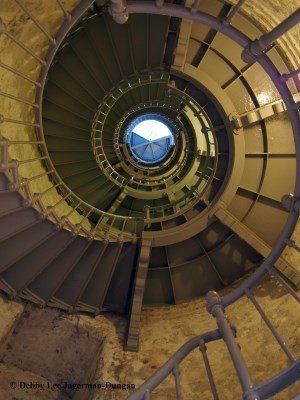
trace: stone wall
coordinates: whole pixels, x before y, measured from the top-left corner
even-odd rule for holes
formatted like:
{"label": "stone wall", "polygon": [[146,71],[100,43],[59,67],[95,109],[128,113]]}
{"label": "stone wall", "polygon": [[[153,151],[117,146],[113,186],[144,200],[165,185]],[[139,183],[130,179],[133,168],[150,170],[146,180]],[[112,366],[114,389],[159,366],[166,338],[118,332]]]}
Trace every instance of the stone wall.
{"label": "stone wall", "polygon": [[[40,59],[44,58],[49,47],[49,40],[36,26],[14,1],[5,0],[0,3],[0,15],[8,31],[18,40],[30,49]],[[0,35],[1,62],[20,72],[34,81],[38,79],[42,65],[16,44],[6,35]],[[32,0],[24,3],[50,35],[54,37],[63,21],[63,14],[56,1],[38,1]],[[1,91],[28,101],[34,104],[36,92],[36,85],[0,67],[0,83]],[[1,114],[6,118],[33,123],[35,122],[35,108],[0,95],[0,104]],[[12,141],[34,141],[39,139],[36,133],[36,127],[8,122],[0,124],[0,135]],[[12,159],[19,160],[30,160],[41,156],[37,145],[12,144],[9,148],[9,154]],[[21,177],[29,179],[44,173],[46,167],[39,160],[20,165],[19,172]],[[31,181],[29,186],[32,193],[40,193],[54,186],[48,176],[48,174]],[[54,188],[42,197],[45,207],[51,206],[59,202],[62,198]],[[60,217],[67,214],[73,209],[64,201],[54,208]],[[63,2],[69,13],[78,4],[79,0],[67,0]],[[70,219],[73,224],[79,223],[82,218],[76,211],[70,215]],[[90,228],[89,222],[85,221],[83,227]]]}
{"label": "stone wall", "polygon": [[[215,320],[206,312],[204,299],[171,307],[157,309],[151,308],[142,310],[141,345],[139,353],[123,353],[123,345],[127,321],[121,316],[101,315],[93,319],[88,316],[67,316],[64,312],[53,310],[41,310],[29,305],[24,316],[24,304],[0,299],[1,324],[0,329],[0,343],[2,347],[2,361],[0,365],[0,399],[66,399],[74,397],[75,393],[52,390],[18,390],[10,387],[9,382],[31,381],[56,383],[60,379],[69,379],[79,356],[86,357],[86,344],[96,350],[98,364],[91,355],[86,362],[90,364],[91,382],[133,383],[138,386],[155,371],[188,339],[205,331],[216,328]],[[228,314],[238,330],[238,340],[255,383],[259,383],[288,365],[287,359],[274,340],[249,301],[244,298],[228,309]],[[296,356],[300,354],[300,328],[299,313],[294,300],[271,280],[256,289],[257,298]],[[42,58],[47,50],[47,40],[12,1],[4,0],[1,4],[1,16],[11,32]],[[230,360],[222,342],[207,346],[221,399],[239,399],[241,392]],[[276,0],[248,0],[243,7],[244,12],[254,18],[266,32],[298,6],[300,1]],[[181,376],[184,398],[190,400],[211,399],[200,353],[196,351],[183,362]],[[38,78],[39,66],[2,35],[0,41],[2,61],[22,71],[33,79]],[[44,17],[40,20],[53,35],[63,19],[55,1],[27,1],[28,7]],[[0,82],[1,90],[34,101],[34,89],[31,85],[1,69]],[[300,41],[299,28],[294,28],[279,42],[292,67],[299,68]],[[1,112],[11,118],[33,121],[32,108],[1,98]],[[19,125],[3,124],[0,130],[4,137],[17,140],[29,140],[35,137],[33,129]],[[174,385],[171,376],[153,395],[154,400],[175,399]],[[93,393],[93,400],[126,399],[128,391],[102,389]],[[12,158],[27,158],[38,155],[33,147],[15,146],[10,149]],[[39,162],[22,167],[23,177],[30,177],[39,171],[43,172],[43,165]],[[290,399],[300,392],[299,384],[274,397],[278,399]],[[32,184],[32,191],[42,191],[52,185],[46,177]],[[299,256],[294,250],[288,250],[284,255],[295,266],[300,265]],[[65,347],[70,343],[77,348],[78,355],[57,351],[62,348],[62,339],[66,340]],[[53,191],[46,205],[54,204],[60,197]],[[79,0],[66,0],[67,8],[71,10]],[[58,372],[57,354],[61,359],[63,365]],[[300,238],[299,224],[293,238]],[[60,212],[65,213],[68,206],[64,204]],[[86,379],[84,372],[75,379]],[[22,335],[27,332],[27,342]],[[48,338],[41,341],[41,334]],[[47,358],[44,350],[48,346]],[[81,400],[86,395],[81,393]]]}
{"label": "stone wall", "polygon": [[[19,399],[65,399],[122,400],[127,398],[131,390],[102,388],[91,392],[66,390],[43,390],[10,388],[9,382],[32,381],[51,385],[62,382],[77,383],[93,383],[105,385],[122,383],[140,385],[168,360],[173,353],[188,340],[197,335],[216,328],[215,320],[208,314],[205,308],[204,298],[192,302],[164,308],[149,308],[143,310],[139,353],[123,352],[123,346],[126,330],[126,318],[115,315],[100,315],[95,318],[83,315],[70,316],[61,311],[47,308],[41,309],[29,304],[22,315],[24,305],[10,301],[0,303],[3,325],[14,327],[1,355],[0,370],[0,398],[11,399],[15,396]],[[243,298],[228,308],[227,315],[237,329],[237,339],[254,383],[257,384],[274,375],[289,365],[289,361],[248,299]],[[300,355],[300,316],[296,301],[275,281],[269,279],[254,290],[257,300],[296,357]],[[223,342],[220,341],[207,345],[209,358],[221,400],[233,400],[241,398],[241,390],[230,358]],[[180,364],[183,398],[189,400],[207,400],[212,399],[200,351],[196,349]],[[173,377],[171,375],[153,394],[151,400],[176,400]],[[280,394],[271,398],[277,400],[289,400],[300,392],[300,381]],[[222,294],[226,293],[234,287],[224,290]]]}

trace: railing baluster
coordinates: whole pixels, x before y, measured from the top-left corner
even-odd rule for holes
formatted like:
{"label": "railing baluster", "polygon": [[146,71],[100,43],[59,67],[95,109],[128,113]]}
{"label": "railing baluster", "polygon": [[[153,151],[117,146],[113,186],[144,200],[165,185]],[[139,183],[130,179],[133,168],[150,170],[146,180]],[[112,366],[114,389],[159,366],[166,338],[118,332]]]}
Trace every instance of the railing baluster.
{"label": "railing baluster", "polygon": [[8,140],[8,145],[16,145],[25,144],[23,145],[29,144],[27,145],[36,144],[42,144],[45,142],[41,141],[36,141],[38,140],[32,141],[18,141],[12,140],[14,141]]}
{"label": "railing baluster", "polygon": [[287,292],[293,296],[298,303],[300,303],[300,297],[286,282],[275,270],[273,267],[268,266],[267,269],[270,275],[271,275],[276,279],[283,285]]}
{"label": "railing baluster", "polygon": [[13,123],[21,125],[36,127],[39,127],[39,124],[23,121],[13,119],[9,118],[3,117],[4,118],[0,121],[8,123]]}
{"label": "railing baluster", "polygon": [[53,190],[60,186],[62,184],[60,183],[59,183],[55,185],[50,187],[44,191],[39,193],[35,193],[33,197],[37,198],[38,196],[41,197]]}
{"label": "railing baluster", "polygon": [[228,17],[225,17],[223,21],[223,25],[226,26],[230,25],[231,22],[233,18],[238,12],[242,6],[245,2],[247,0],[239,0],[237,4],[234,6],[233,6],[231,10],[227,16]]}
{"label": "railing baluster", "polygon": [[32,103],[28,101],[25,99],[20,98],[10,94],[3,92],[0,91],[0,96],[8,98],[19,102],[35,108],[39,108],[38,104]]}
{"label": "railing baluster", "polygon": [[56,0],[58,4],[58,5],[62,11],[66,19],[71,20],[71,15],[72,14],[68,13],[61,0]]}
{"label": "railing baluster", "polygon": [[280,79],[282,82],[286,82],[288,80],[297,76],[300,76],[300,69],[296,69],[298,70],[292,71],[292,72],[281,75]]}
{"label": "railing baluster", "polygon": [[190,9],[191,13],[193,14],[197,13],[199,8],[200,2],[202,0],[194,0],[194,1]]}
{"label": "railing baluster", "polygon": [[16,44],[29,54],[41,64],[46,66],[46,62],[39,57],[32,51],[20,41],[16,38],[7,30],[5,25],[2,19],[0,17],[0,33],[2,33],[4,34]]}
{"label": "railing baluster", "polygon": [[248,393],[252,395],[251,399],[259,400],[259,396],[253,390],[254,385],[250,376],[249,372],[247,368],[239,347],[235,340],[235,335],[233,329],[226,316],[224,310],[221,300],[217,292],[211,291],[206,295],[207,304],[207,308],[210,314],[212,314],[216,319],[217,324],[220,332],[226,345],[232,360],[241,385],[244,393]]}
{"label": "railing baluster", "polygon": [[37,161],[47,159],[49,158],[46,156],[41,156],[43,157],[32,158],[34,159],[20,160],[14,160],[17,161],[19,165],[25,164],[28,163]]}
{"label": "railing baluster", "polygon": [[15,0],[16,2],[19,6],[24,12],[24,13],[28,15],[29,17],[34,23],[54,45],[56,44],[56,40],[46,31],[40,23],[34,16],[27,8],[23,3],[21,0]]}
{"label": "railing baluster", "polygon": [[285,241],[288,246],[294,249],[299,252],[300,252],[300,247],[297,245],[296,245],[295,241],[290,239],[286,239]]}
{"label": "railing baluster", "polygon": [[216,387],[211,369],[209,361],[207,356],[206,349],[207,349],[205,343],[203,339],[202,339],[199,346],[199,350],[201,351],[203,358],[206,370],[210,385],[214,400],[219,400],[219,399]]}
{"label": "railing baluster", "polygon": [[24,79],[25,80],[29,81],[31,83],[36,86],[41,87],[41,83],[36,81],[35,81],[26,75],[5,64],[1,62],[0,63],[0,67],[7,70]]}
{"label": "railing baluster", "polygon": [[251,290],[247,289],[245,289],[245,293],[247,296],[251,301],[254,306],[259,313],[265,323],[281,347],[282,349],[290,360],[292,362],[298,361],[290,351],[281,337],[271,322],[268,318],[255,298]]}
{"label": "railing baluster", "polygon": [[173,375],[175,379],[176,390],[177,400],[182,400],[181,390],[180,383],[179,374],[180,376],[180,371],[178,366],[179,365],[175,366],[172,372]]}
{"label": "railing baluster", "polygon": [[26,179],[28,183],[29,182],[30,182],[37,179],[41,178],[41,177],[49,175],[53,173],[54,171],[55,170],[51,170],[47,171],[38,175],[36,175],[32,177]]}
{"label": "railing baluster", "polygon": [[[60,200],[53,205],[51,206],[49,206],[49,208],[54,209],[60,204],[64,201],[68,199],[69,198],[71,194],[70,193],[68,194],[60,199]],[[48,191],[50,191],[49,188]]]}

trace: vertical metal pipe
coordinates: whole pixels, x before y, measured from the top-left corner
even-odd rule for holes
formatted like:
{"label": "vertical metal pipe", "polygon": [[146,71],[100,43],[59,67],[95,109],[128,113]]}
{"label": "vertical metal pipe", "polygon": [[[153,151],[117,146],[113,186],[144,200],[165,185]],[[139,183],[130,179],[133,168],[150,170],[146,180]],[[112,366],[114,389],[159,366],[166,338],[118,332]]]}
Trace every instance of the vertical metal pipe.
{"label": "vertical metal pipe", "polygon": [[299,8],[274,28],[273,30],[266,34],[262,36],[263,40],[263,42],[267,44],[267,46],[271,44],[280,37],[300,22],[300,8]]}
{"label": "vertical metal pipe", "polygon": [[251,290],[247,289],[246,288],[245,293],[252,303],[261,316],[263,320],[285,353],[290,360],[292,362],[298,361],[290,351],[281,337],[264,312],[251,291]]}
{"label": "vertical metal pipe", "polygon": [[297,10],[275,27],[273,30],[250,43],[250,44],[247,48],[242,51],[242,60],[248,63],[254,61],[254,58],[258,56],[264,52],[267,48],[271,46],[271,44],[296,25],[300,22],[300,7]]}
{"label": "vertical metal pipe", "polygon": [[214,380],[210,365],[207,355],[206,350],[206,346],[204,340],[202,339],[199,346],[199,350],[201,351],[203,358],[206,370],[210,385],[214,400],[219,400],[219,398]]}
{"label": "vertical metal pipe", "polygon": [[202,0],[194,0],[194,1],[190,9],[191,13],[193,14],[197,13],[199,8],[200,2]]}
{"label": "vertical metal pipe", "polygon": [[227,17],[226,16],[223,22],[224,25],[227,26],[231,23],[232,18],[236,15],[242,6],[245,2],[247,0],[239,0],[237,4],[234,6],[232,8]]}
{"label": "vertical metal pipe", "polygon": [[220,297],[217,292],[209,291],[206,297],[207,301],[207,308],[210,314],[212,314],[216,319],[219,330],[221,333],[231,357],[240,382],[242,387],[245,400],[260,400],[259,396],[253,391],[254,385],[249,374],[239,347],[236,342],[230,323],[225,315],[223,306],[222,306]]}
{"label": "vertical metal pipe", "polygon": [[180,383],[179,374],[180,376],[180,371],[178,366],[175,366],[172,372],[173,375],[175,379],[176,390],[177,400],[182,400],[182,397]]}

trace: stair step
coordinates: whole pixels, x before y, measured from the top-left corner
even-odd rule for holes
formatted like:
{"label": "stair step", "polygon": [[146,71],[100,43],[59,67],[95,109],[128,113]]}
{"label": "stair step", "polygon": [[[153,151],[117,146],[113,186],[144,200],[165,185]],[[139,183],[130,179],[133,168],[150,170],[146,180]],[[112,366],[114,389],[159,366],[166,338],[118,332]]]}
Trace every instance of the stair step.
{"label": "stair step", "polygon": [[65,304],[70,308],[72,308],[75,306],[79,296],[81,295],[86,285],[88,280],[95,269],[101,261],[104,252],[106,248],[106,244],[102,242],[94,241],[82,259],[79,261],[63,283],[53,296],[53,299],[59,302],[63,302]]}
{"label": "stair step", "polygon": [[56,168],[58,172],[62,179],[66,177],[73,176],[76,174],[85,172],[90,170],[93,168],[99,168],[99,167],[95,160],[90,160],[83,163],[81,162],[75,162],[72,164],[66,164],[56,165]]}
{"label": "stair step", "polygon": [[[20,194],[16,192],[4,191],[0,191],[0,209],[2,213],[13,212],[13,210],[17,209],[23,206],[24,200]],[[1,224],[0,226],[0,231],[4,230],[2,229],[1,228]],[[4,175],[0,173],[0,177]],[[8,181],[7,184],[8,186]],[[1,219],[1,214],[0,217]]]}
{"label": "stair step", "polygon": [[57,62],[54,67],[50,70],[49,79],[55,83],[59,87],[66,91],[76,99],[80,99],[80,101],[87,105],[91,109],[96,109],[98,105],[98,101],[95,99],[85,90],[84,86],[81,86],[77,79],[71,76],[71,74],[66,70]]}
{"label": "stair step", "polygon": [[105,181],[106,179],[102,174],[101,176],[101,171],[97,167],[95,168],[90,170],[82,173],[79,173],[75,175],[65,178],[64,177],[64,182],[73,190],[77,189],[78,188],[82,185],[82,182],[88,183],[94,180],[94,179],[98,179],[98,181]]}
{"label": "stair step", "polygon": [[47,137],[47,145],[48,151],[55,152],[87,152],[91,153],[92,149],[91,144],[87,141],[76,141],[71,139],[67,139],[60,137]]}
{"label": "stair step", "polygon": [[126,312],[126,308],[128,303],[128,298],[130,294],[131,283],[132,283],[134,277],[135,267],[137,260],[138,253],[138,249],[136,244],[129,243],[125,243],[123,247],[120,255],[112,278],[102,307],[109,311]]}
{"label": "stair step", "polygon": [[54,224],[49,221],[38,221],[35,225],[28,228],[18,233],[14,234],[8,239],[0,243],[1,263],[1,271],[5,270],[9,266],[17,261],[29,253],[42,243],[41,242],[51,235],[55,232],[55,228]]}
{"label": "stair step", "polygon": [[56,164],[64,165],[70,163],[72,164],[80,162],[84,164],[87,160],[88,161],[95,159],[92,152],[85,152],[79,151],[75,152],[69,151],[63,151],[59,152],[51,151],[49,153],[53,163]]}
{"label": "stair step", "polygon": [[4,280],[18,292],[22,290],[42,272],[46,267],[57,255],[61,249],[65,247],[68,242],[73,239],[68,231],[60,231],[58,232],[54,232],[53,236],[49,238],[28,254],[19,260],[3,273],[1,275]]}
{"label": "stair step", "polygon": [[[6,191],[8,188],[9,182],[5,175],[6,174],[0,173],[0,191],[0,195],[2,194],[1,192],[4,191]],[[2,209],[1,206],[0,208]]]}
{"label": "stair step", "polygon": [[62,66],[83,86],[94,99],[100,103],[102,99],[104,94],[103,90],[85,65],[85,61],[79,57],[77,55],[72,47],[73,46],[66,46],[60,56],[59,61]]}
{"label": "stair step", "polygon": [[82,255],[86,249],[88,242],[85,238],[78,237],[69,244],[46,268],[29,284],[28,289],[45,302],[47,302],[63,281]]}
{"label": "stair step", "polygon": [[94,310],[94,312],[99,312],[102,308],[105,297],[115,269],[116,264],[122,248],[122,245],[119,243],[110,243],[106,249],[100,263],[99,263],[78,303],[77,309],[81,309],[83,307],[87,306]]}
{"label": "stair step", "polygon": [[62,108],[52,103],[47,100],[43,100],[43,116],[53,121],[57,121],[62,124],[71,127],[85,131],[90,133],[90,121],[82,118],[73,114]]}
{"label": "stair step", "polygon": [[80,129],[76,129],[76,128],[64,125],[56,121],[51,120],[44,117],[43,120],[43,127],[46,140],[51,137],[61,137],[65,139],[82,141],[86,141],[89,142],[90,140],[90,136],[89,132],[84,131]]}
{"label": "stair step", "polygon": [[112,51],[107,31],[103,22],[104,19],[109,17],[107,16],[100,16],[102,17],[92,19],[86,28],[91,43],[94,50],[94,55],[98,58],[99,62],[105,70],[109,74],[109,78],[112,82],[117,83],[121,81],[123,77],[117,63]]}
{"label": "stair step", "polygon": [[72,96],[67,93],[59,87],[53,82],[49,81],[45,88],[44,94],[44,98],[51,102],[56,104],[57,106],[61,106],[62,108],[67,107],[71,111],[85,119],[92,120],[94,113],[87,107]]}

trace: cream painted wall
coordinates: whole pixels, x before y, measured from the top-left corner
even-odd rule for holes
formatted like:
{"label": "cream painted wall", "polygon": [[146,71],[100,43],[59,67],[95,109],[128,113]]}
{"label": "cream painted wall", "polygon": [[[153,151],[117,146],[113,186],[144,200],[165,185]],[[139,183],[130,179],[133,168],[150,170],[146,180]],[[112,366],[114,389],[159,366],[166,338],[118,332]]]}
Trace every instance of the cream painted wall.
{"label": "cream painted wall", "polygon": [[[49,43],[47,37],[43,34],[14,1],[4,0],[1,4],[0,13],[8,31],[31,50],[39,57],[43,59],[48,49]],[[40,72],[40,64],[16,44],[11,41],[6,35],[0,35],[1,62],[21,72],[33,80],[37,80]],[[49,1],[45,0],[39,1],[26,1],[25,3],[28,8],[50,34],[54,36],[63,22],[63,14],[56,1]],[[36,87],[31,83],[0,67],[0,83],[1,91],[34,102]],[[0,108],[3,117],[34,123],[34,108],[4,97],[0,96]],[[23,141],[36,140],[35,127],[4,122],[0,127],[0,132],[3,137],[12,140]],[[9,150],[10,157],[17,160],[33,159],[40,156],[36,145],[10,145]],[[40,160],[20,165],[19,171],[22,178],[31,178],[46,171]],[[44,176],[30,182],[31,193],[40,193],[53,186],[48,177]],[[55,188],[42,197],[45,207],[51,206],[57,203],[61,198]],[[73,209],[64,201],[54,209],[61,218]],[[67,11],[72,11],[80,0],[69,0],[64,1]],[[74,211],[68,219],[74,224],[79,223],[83,217]],[[91,224],[85,220],[83,227],[89,229]]]}

